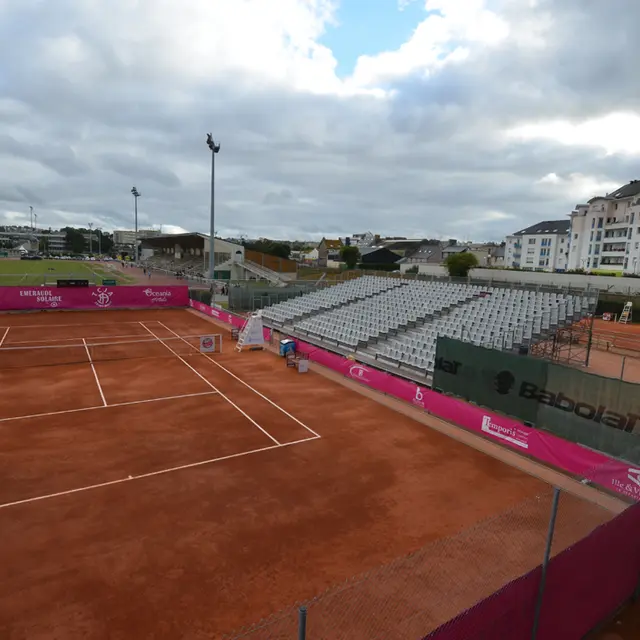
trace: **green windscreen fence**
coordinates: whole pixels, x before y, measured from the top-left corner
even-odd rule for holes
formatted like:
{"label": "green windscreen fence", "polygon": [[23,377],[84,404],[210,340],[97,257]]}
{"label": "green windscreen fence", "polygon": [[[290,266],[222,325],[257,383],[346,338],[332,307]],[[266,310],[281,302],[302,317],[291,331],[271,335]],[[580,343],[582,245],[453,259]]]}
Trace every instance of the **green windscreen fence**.
{"label": "green windscreen fence", "polygon": [[450,338],[439,337],[437,345],[433,386],[445,392],[511,416],[563,438],[635,463],[640,463],[640,385],[600,376],[540,359],[485,348]]}

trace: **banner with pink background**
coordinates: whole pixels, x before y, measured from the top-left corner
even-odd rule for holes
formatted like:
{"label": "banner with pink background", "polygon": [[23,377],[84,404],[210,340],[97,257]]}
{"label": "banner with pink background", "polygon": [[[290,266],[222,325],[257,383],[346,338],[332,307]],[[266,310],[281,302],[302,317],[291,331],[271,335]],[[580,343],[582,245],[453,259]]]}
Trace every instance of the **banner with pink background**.
{"label": "banner with pink background", "polygon": [[0,287],[0,311],[94,309],[158,308],[177,307],[185,307],[189,305],[188,286],[99,286],[58,288],[54,286],[12,287]]}
{"label": "banner with pink background", "polygon": [[[525,425],[514,420],[455,398],[438,393],[409,381],[377,369],[362,364],[296,339],[297,350],[308,354],[310,360],[371,388],[404,401],[427,412],[531,457],[635,500],[640,500],[640,470],[631,465]],[[245,319],[191,300],[192,307],[234,326],[241,326]]]}

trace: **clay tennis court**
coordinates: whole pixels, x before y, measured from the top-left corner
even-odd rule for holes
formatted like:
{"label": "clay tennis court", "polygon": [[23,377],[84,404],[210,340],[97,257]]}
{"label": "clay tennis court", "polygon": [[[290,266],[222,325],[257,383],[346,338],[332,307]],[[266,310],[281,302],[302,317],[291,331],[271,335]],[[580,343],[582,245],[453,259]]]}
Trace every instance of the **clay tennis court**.
{"label": "clay tennis court", "polygon": [[[81,638],[216,638],[346,579],[408,553],[549,490],[550,486],[316,373],[300,375],[268,351],[236,353],[226,331],[188,311],[118,311],[0,315],[0,638],[22,639]],[[197,336],[224,332],[223,353],[200,354]],[[541,560],[537,547],[531,554],[532,567]],[[458,566],[462,585],[467,567]]]}

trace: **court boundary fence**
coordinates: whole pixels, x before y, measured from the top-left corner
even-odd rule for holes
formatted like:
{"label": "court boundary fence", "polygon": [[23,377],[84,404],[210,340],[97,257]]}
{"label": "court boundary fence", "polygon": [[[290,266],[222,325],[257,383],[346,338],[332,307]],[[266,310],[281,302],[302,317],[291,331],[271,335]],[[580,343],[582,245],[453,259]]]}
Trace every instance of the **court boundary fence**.
{"label": "court boundary fence", "polygon": [[[493,640],[500,638],[551,640],[558,638],[582,638],[608,619],[626,603],[640,596],[640,546],[633,543],[635,533],[640,529],[640,504],[630,507],[615,517],[600,508],[554,488],[552,493],[537,496],[448,538],[436,540],[414,553],[350,579],[319,595],[226,636],[224,640],[376,640],[415,637],[424,640]],[[490,549],[491,560],[474,562],[474,556],[481,556]],[[429,627],[429,623],[446,613],[453,617]],[[466,600],[466,606],[456,615],[452,608]],[[484,588],[484,594],[476,601],[467,601]],[[451,575],[451,567],[460,567],[462,574]],[[505,555],[502,563],[491,562],[501,554]],[[427,627],[415,632],[422,623]]]}

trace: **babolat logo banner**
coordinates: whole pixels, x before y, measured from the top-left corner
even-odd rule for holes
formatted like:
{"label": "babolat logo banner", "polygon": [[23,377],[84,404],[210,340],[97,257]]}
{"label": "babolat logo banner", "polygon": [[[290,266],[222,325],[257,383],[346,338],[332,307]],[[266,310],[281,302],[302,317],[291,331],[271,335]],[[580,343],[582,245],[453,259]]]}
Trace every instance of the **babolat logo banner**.
{"label": "babolat logo banner", "polygon": [[440,337],[437,344],[433,387],[548,430],[562,437],[620,457],[632,455],[636,459],[640,454],[640,385],[607,378],[539,359],[480,347],[453,339]]}

